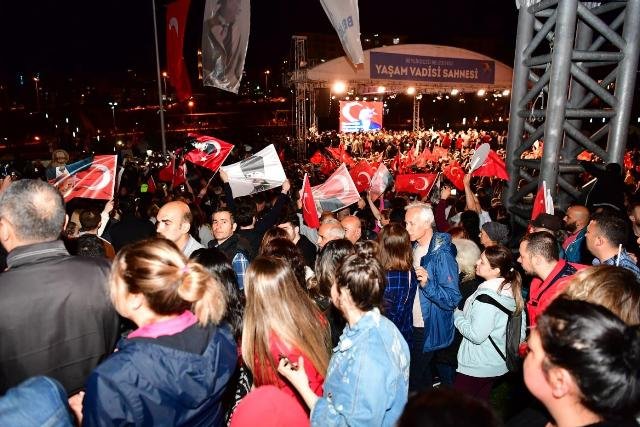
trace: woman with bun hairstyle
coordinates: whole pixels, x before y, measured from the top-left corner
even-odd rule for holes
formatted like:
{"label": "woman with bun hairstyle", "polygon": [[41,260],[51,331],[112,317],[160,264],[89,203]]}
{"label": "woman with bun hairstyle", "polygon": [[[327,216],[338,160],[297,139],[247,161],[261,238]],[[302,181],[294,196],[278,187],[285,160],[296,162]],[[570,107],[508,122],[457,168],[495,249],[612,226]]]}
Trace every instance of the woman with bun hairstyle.
{"label": "woman with bun hairstyle", "polygon": [[[462,310],[456,309],[454,316],[454,324],[463,338],[458,351],[458,363],[457,374],[454,381],[454,388],[485,401],[489,400],[490,391],[495,380],[508,372],[504,356],[506,345],[506,333],[508,317],[494,302],[512,312],[522,313],[524,303],[521,293],[521,278],[514,266],[512,253],[507,247],[500,245],[486,247],[476,264],[476,275],[485,280],[466,301]],[[523,318],[521,336],[524,341],[527,320]],[[500,354],[496,348],[503,350]]]}
{"label": "woman with bun hairstyle", "polygon": [[397,327],[380,313],[385,284],[385,272],[376,258],[360,254],[351,254],[340,264],[331,291],[332,302],[340,311],[347,322],[338,345],[333,351],[324,386],[324,392],[320,398],[309,386],[306,372],[306,361],[302,358],[281,360],[278,370],[295,386],[311,411],[311,426],[393,426],[400,416],[407,401],[410,357],[408,346]]}
{"label": "woman with bun hairstyle", "polygon": [[571,300],[562,296],[553,301],[538,318],[537,326],[532,331],[528,341],[528,353],[524,362],[524,378],[527,388],[549,411],[557,427],[598,426],[638,426],[633,418],[638,416],[640,405],[640,325],[628,326],[606,308],[580,300]]}
{"label": "woman with bun hairstyle", "polygon": [[219,323],[225,314],[226,306],[225,291],[200,264],[187,260],[173,242],[165,239],[153,239],[132,244],[122,249],[115,258],[109,281],[111,298],[118,313],[134,322],[138,328],[119,341],[116,351],[95,369],[87,380],[82,412],[84,425],[145,425],[182,425],[219,426],[224,419],[221,397],[236,366],[237,355],[234,338],[229,327]]}

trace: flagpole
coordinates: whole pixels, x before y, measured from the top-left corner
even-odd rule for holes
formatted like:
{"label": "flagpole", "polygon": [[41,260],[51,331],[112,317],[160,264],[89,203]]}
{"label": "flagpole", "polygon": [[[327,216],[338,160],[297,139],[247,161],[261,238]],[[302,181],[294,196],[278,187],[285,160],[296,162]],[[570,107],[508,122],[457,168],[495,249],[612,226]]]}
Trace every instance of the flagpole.
{"label": "flagpole", "polygon": [[166,155],[167,151],[166,146],[165,125],[164,120],[164,112],[162,96],[161,74],[160,67],[158,40],[157,22],[156,7],[155,0],[151,0],[152,4],[153,14],[154,31],[155,51],[156,57],[157,79],[159,102],[160,125],[161,127],[161,147],[163,155]]}

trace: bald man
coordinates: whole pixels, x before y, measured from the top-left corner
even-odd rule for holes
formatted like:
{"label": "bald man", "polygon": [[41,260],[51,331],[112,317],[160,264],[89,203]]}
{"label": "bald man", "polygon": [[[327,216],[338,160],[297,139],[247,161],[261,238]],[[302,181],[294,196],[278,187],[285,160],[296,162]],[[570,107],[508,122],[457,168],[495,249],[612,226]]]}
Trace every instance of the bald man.
{"label": "bald man", "polygon": [[322,249],[329,241],[345,238],[345,231],[343,227],[340,222],[333,218],[324,221],[320,226],[318,230],[318,239],[317,243],[319,248]]}
{"label": "bald man", "polygon": [[576,263],[584,263],[587,253],[585,236],[590,219],[589,211],[584,205],[574,205],[569,207],[564,218],[564,228],[569,234],[562,244],[565,254],[566,261]]}
{"label": "bald man", "polygon": [[183,253],[188,257],[196,250],[204,247],[189,234],[193,218],[189,207],[186,203],[179,201],[172,201],[162,206],[157,215],[157,224],[156,228],[157,232],[165,238],[174,242]]}
{"label": "bald man", "polygon": [[345,232],[345,237],[350,241],[355,244],[361,238],[362,232],[361,222],[359,218],[355,216],[352,215],[344,217],[341,221],[341,224]]}

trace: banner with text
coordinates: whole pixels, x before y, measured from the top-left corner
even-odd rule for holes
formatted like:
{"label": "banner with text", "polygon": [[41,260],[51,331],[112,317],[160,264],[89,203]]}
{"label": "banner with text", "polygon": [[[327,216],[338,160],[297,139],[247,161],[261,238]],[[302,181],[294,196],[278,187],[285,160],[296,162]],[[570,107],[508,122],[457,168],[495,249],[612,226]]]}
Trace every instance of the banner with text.
{"label": "banner with text", "polygon": [[432,82],[463,83],[476,83],[493,84],[495,80],[495,61],[458,58],[436,57],[379,52],[370,52],[370,78],[375,79],[402,80]]}

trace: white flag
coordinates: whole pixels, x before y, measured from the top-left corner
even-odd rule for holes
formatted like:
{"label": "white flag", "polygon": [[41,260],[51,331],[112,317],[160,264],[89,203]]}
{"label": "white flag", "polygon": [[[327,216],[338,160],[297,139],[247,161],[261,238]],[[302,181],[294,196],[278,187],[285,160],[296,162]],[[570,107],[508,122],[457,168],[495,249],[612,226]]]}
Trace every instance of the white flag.
{"label": "white flag", "polygon": [[283,182],[287,179],[279,158],[277,153],[275,147],[271,144],[256,154],[241,161],[230,165],[221,167],[227,174],[232,192],[234,198],[240,197],[257,193],[281,186]]}
{"label": "white flag", "polygon": [[202,38],[203,85],[215,87],[235,93],[238,93],[242,76],[250,32],[250,0],[207,0],[205,5]]}
{"label": "white flag", "polygon": [[360,32],[358,0],[320,0],[324,10],[336,30],[345,52],[353,64],[364,64],[364,55],[360,37]]}

